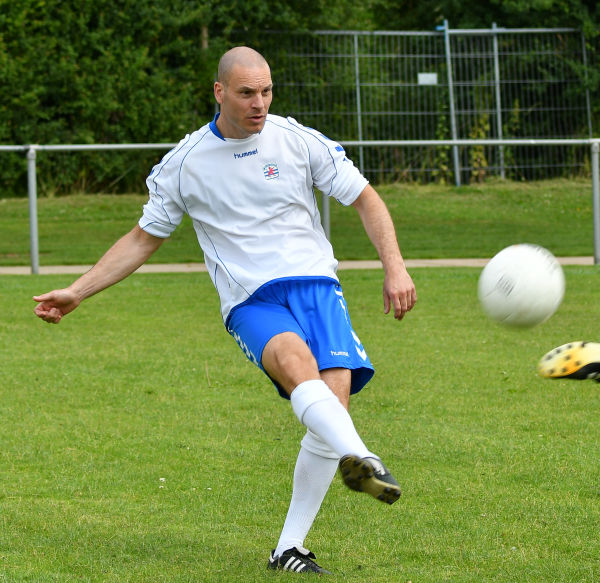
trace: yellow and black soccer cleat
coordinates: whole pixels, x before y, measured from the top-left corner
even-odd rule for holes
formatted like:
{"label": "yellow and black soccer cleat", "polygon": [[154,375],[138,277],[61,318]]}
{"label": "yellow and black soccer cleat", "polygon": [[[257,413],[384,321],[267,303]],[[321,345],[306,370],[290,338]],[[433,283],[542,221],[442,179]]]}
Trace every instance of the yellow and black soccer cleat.
{"label": "yellow and black soccer cleat", "polygon": [[560,346],[552,350],[543,356],[538,364],[538,371],[539,375],[545,378],[562,378],[578,380],[593,379],[600,383],[600,343],[580,341],[575,341]]}

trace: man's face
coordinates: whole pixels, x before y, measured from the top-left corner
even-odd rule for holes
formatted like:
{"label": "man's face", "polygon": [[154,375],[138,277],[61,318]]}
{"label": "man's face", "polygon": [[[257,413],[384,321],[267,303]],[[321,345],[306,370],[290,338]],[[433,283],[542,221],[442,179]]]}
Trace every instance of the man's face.
{"label": "man's face", "polygon": [[216,82],[214,88],[215,98],[220,106],[220,116],[217,121],[217,125],[223,137],[241,139],[260,132],[263,128],[272,99],[272,82],[269,67],[246,67],[239,65],[234,65],[225,83]]}

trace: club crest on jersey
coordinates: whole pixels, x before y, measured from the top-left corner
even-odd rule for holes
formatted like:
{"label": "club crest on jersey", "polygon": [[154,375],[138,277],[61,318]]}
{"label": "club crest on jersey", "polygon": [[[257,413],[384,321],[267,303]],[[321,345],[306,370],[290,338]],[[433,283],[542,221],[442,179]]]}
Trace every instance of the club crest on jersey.
{"label": "club crest on jersey", "polygon": [[265,179],[269,180],[274,179],[279,177],[279,172],[278,167],[276,163],[271,163],[266,165],[265,165],[263,169],[263,172]]}

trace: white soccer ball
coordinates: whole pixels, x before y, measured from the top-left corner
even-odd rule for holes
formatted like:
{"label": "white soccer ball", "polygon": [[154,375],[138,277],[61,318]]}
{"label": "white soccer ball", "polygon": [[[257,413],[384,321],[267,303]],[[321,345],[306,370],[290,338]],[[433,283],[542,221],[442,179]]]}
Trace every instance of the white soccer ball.
{"label": "white soccer ball", "polygon": [[478,282],[478,296],[483,309],[490,318],[508,326],[525,328],[534,326],[543,322],[552,316],[561,304],[565,289],[564,273],[560,264],[553,254],[541,246],[530,244],[516,244],[503,249],[492,258],[483,269]]}

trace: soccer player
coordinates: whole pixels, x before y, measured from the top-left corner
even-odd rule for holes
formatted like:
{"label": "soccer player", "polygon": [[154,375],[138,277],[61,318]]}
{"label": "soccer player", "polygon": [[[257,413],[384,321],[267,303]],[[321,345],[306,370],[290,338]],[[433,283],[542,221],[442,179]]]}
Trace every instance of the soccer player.
{"label": "soccer player", "polygon": [[357,432],[348,411],[350,394],[360,391],[373,375],[373,367],[351,323],[349,313],[336,272],[337,262],[322,228],[313,187],[358,211],[367,234],[377,250],[384,269],[383,294],[384,311],[401,320],[416,303],[416,290],[401,255],[392,221],[383,201],[349,159],[339,144],[292,119],[268,114],[273,88],[269,65],[259,53],[247,47],[237,47],[222,55],[213,92],[221,110],[210,123],[187,136],[154,167],[147,180],[149,198],[138,224],[107,251],[94,267],[66,288],[35,296],[37,317],[55,324],[87,298],[127,277],[145,262],[180,223],[184,214],[190,215],[209,272],[220,299],[221,311],[225,326],[249,359],[266,373],[281,396],[290,400],[294,413],[307,430],[301,442],[295,469],[291,502],[277,546],[269,557],[268,568],[301,572],[327,573],[303,544],[338,467],[346,486],[391,504],[401,495],[399,485],[377,455],[369,450]]}

